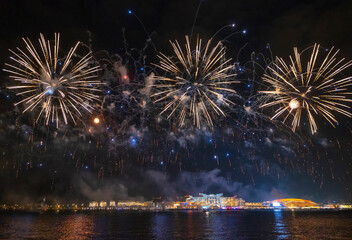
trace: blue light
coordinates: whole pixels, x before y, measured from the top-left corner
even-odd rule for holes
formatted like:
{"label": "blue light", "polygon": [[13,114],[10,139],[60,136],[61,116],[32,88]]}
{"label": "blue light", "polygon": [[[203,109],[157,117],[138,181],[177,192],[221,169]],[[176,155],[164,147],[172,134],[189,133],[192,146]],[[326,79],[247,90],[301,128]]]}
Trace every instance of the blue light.
{"label": "blue light", "polygon": [[161,162],[159,163],[162,165],[165,163]]}
{"label": "blue light", "polygon": [[114,139],[111,139],[111,142],[114,142]]}
{"label": "blue light", "polygon": [[214,155],[214,159],[217,159],[217,155]]}
{"label": "blue light", "polygon": [[135,145],[137,142],[138,141],[134,138],[132,138],[131,141],[132,145]]}
{"label": "blue light", "polygon": [[38,165],[41,167],[42,167],[42,164]]}
{"label": "blue light", "polygon": [[9,95],[5,95],[7,96],[5,97],[9,99],[11,97]]}
{"label": "blue light", "polygon": [[228,157],[231,155],[228,153],[225,155]]}
{"label": "blue light", "polygon": [[88,166],[85,166],[86,169],[88,169]]}
{"label": "blue light", "polygon": [[209,142],[212,143],[214,141],[211,139],[209,139]]}
{"label": "blue light", "polygon": [[336,125],[339,126],[339,122],[337,122]]}
{"label": "blue light", "polygon": [[173,154],[175,152],[173,148],[171,151]]}
{"label": "blue light", "polygon": [[248,84],[247,87],[250,88],[251,86],[251,84]]}
{"label": "blue light", "polygon": [[132,11],[130,10],[128,10],[128,14],[132,14]]}
{"label": "blue light", "polygon": [[272,202],[272,206],[275,207],[281,207],[281,204],[278,202]]}
{"label": "blue light", "polygon": [[112,92],[109,90],[107,90],[107,94],[110,94]]}
{"label": "blue light", "polygon": [[330,50],[327,48],[324,50],[327,52]]}
{"label": "blue light", "polygon": [[47,91],[48,94],[52,95],[54,92],[52,88],[49,88]]}
{"label": "blue light", "polygon": [[247,30],[245,29],[241,32],[244,34],[248,33],[247,32]]}
{"label": "blue light", "polygon": [[144,71],[144,68],[142,67],[139,69],[142,71]]}

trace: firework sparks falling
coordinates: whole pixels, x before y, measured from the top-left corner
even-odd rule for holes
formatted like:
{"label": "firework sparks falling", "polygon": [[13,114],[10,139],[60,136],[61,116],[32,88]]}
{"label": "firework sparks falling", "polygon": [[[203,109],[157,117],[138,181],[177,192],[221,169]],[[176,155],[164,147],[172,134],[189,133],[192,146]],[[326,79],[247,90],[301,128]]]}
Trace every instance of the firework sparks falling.
{"label": "firework sparks falling", "polygon": [[346,104],[352,101],[350,97],[352,93],[347,88],[352,85],[352,77],[338,78],[341,72],[352,65],[352,61],[344,63],[344,59],[337,60],[336,56],[340,50],[334,51],[332,47],[323,60],[321,64],[318,64],[318,55],[320,46],[315,44],[313,48],[312,53],[305,68],[302,59],[302,53],[299,53],[297,48],[294,48],[294,58],[290,57],[290,62],[286,63],[283,59],[277,57],[274,63],[268,67],[267,72],[263,77],[264,82],[268,82],[273,90],[261,91],[261,93],[267,94],[271,97],[269,102],[265,103],[260,107],[279,106],[276,110],[271,119],[276,119],[282,116],[285,123],[289,118],[292,118],[291,126],[293,133],[300,126],[302,113],[307,116],[312,135],[317,132],[318,128],[315,118],[317,115],[324,117],[328,122],[334,126],[337,122],[335,112],[351,117],[350,107]]}
{"label": "firework sparks falling", "polygon": [[233,65],[229,64],[231,59],[225,60],[225,48],[219,41],[214,48],[211,48],[211,39],[206,43],[205,48],[202,48],[202,40],[197,37],[195,50],[192,51],[190,41],[188,36],[186,36],[185,52],[176,40],[175,42],[170,42],[176,55],[176,61],[169,57],[161,53],[158,56],[160,60],[160,64],[156,66],[165,72],[165,76],[154,76],[155,84],[153,85],[154,93],[150,96],[155,99],[154,103],[165,101],[165,104],[159,115],[168,112],[167,119],[177,115],[179,125],[182,126],[189,121],[192,125],[196,125],[199,129],[204,119],[208,126],[213,126],[213,121],[218,115],[227,116],[221,106],[228,106],[236,104],[227,98],[228,95],[235,95],[237,92],[228,86],[239,81],[234,80],[236,75],[233,71]]}
{"label": "firework sparks falling", "polygon": [[37,123],[41,117],[44,117],[47,126],[50,121],[55,122],[58,128],[59,119],[63,118],[66,125],[71,118],[75,124],[78,117],[82,116],[83,109],[91,113],[94,108],[91,104],[99,100],[99,96],[96,94],[100,91],[97,87],[102,84],[100,81],[96,80],[96,74],[99,70],[99,66],[89,67],[92,58],[91,51],[74,64],[74,59],[79,42],[68,52],[67,56],[63,58],[59,58],[59,52],[60,34],[55,34],[55,38],[53,46],[41,33],[39,41],[41,52],[38,52],[32,43],[28,38],[23,40],[26,45],[27,53],[18,48],[18,52],[10,50],[14,57],[10,57],[16,64],[5,64],[8,68],[3,70],[10,73],[10,78],[14,80],[18,84],[14,86],[9,86],[8,89],[18,90],[17,96],[24,97],[14,105],[25,104],[24,112],[38,110],[39,114],[36,118]]}

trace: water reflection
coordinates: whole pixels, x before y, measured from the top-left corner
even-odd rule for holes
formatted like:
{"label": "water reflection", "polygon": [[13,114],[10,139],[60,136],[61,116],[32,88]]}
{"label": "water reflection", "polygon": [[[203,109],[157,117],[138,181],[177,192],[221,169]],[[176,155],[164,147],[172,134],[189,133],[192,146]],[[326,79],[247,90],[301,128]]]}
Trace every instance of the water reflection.
{"label": "water reflection", "polygon": [[274,232],[278,235],[277,238],[278,239],[285,239],[289,237],[289,235],[286,229],[288,229],[287,228],[284,221],[283,217],[283,213],[281,209],[275,209],[274,212],[275,221],[274,226]]}
{"label": "water reflection", "polygon": [[[91,216],[84,214],[76,214],[72,216],[65,217],[63,221],[60,225],[59,238],[62,239],[72,240],[77,239],[89,239],[90,234],[92,234],[94,229],[94,222]],[[100,232],[102,231],[98,231],[96,232]]]}
{"label": "water reflection", "polygon": [[195,211],[159,212],[98,212],[76,213],[56,213],[33,214],[28,213],[18,214],[0,214],[0,239],[56,239],[157,239],[334,239],[350,239],[352,232],[351,224],[352,212],[328,212],[282,211],[211,211],[207,213]]}

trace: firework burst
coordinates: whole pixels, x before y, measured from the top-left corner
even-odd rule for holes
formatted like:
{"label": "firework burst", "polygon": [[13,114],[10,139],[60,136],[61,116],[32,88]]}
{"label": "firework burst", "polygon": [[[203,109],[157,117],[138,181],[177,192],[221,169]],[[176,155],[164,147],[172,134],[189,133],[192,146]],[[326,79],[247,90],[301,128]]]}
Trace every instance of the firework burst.
{"label": "firework burst", "polygon": [[175,116],[180,126],[189,123],[200,128],[204,121],[208,126],[213,126],[213,121],[218,115],[227,116],[222,107],[225,106],[234,105],[234,103],[226,97],[237,93],[228,86],[239,81],[234,80],[236,75],[233,71],[233,65],[229,64],[231,59],[225,60],[226,49],[219,41],[215,47],[211,48],[211,38],[202,49],[202,40],[197,37],[195,50],[192,51],[190,41],[188,36],[186,36],[185,52],[180,46],[177,40],[174,42],[170,41],[176,56],[176,61],[169,57],[161,53],[158,56],[160,60],[160,64],[156,66],[166,73],[162,76],[155,75],[153,84],[154,92],[151,96],[155,103],[164,101],[165,103],[159,115],[167,113],[167,119]]}
{"label": "firework burst", "polygon": [[277,106],[275,113],[271,119],[283,118],[283,122],[291,121],[287,119],[292,119],[291,125],[293,133],[300,125],[302,113],[308,118],[310,129],[312,134],[316,133],[318,129],[317,124],[315,119],[318,115],[324,117],[328,122],[334,126],[337,122],[336,118],[334,114],[339,113],[352,118],[350,107],[346,104],[352,101],[350,97],[352,93],[347,88],[352,85],[351,77],[338,78],[341,72],[352,65],[352,61],[344,62],[344,59],[337,60],[336,56],[339,51],[334,51],[332,47],[320,64],[318,62],[319,45],[315,44],[305,67],[303,64],[302,56],[303,52],[299,53],[297,48],[294,48],[294,58],[290,57],[290,62],[286,63],[283,59],[277,57],[275,62],[267,68],[267,72],[263,77],[264,82],[268,82],[273,90],[261,91],[261,93],[267,94],[271,97],[269,102],[265,103],[261,107]]}
{"label": "firework burst", "polygon": [[80,44],[79,42],[72,48],[65,57],[59,59],[59,50],[60,34],[55,34],[55,39],[53,45],[40,34],[39,41],[41,52],[38,52],[32,43],[28,38],[23,40],[26,45],[27,53],[18,48],[17,52],[10,50],[14,57],[10,57],[16,64],[5,64],[8,68],[3,70],[10,73],[10,77],[18,84],[13,86],[9,86],[8,89],[18,90],[17,95],[23,98],[14,105],[24,104],[24,108],[23,113],[30,111],[39,111],[36,121],[37,123],[41,117],[44,117],[46,125],[51,121],[55,121],[58,128],[59,119],[63,119],[66,125],[69,119],[76,123],[77,118],[83,115],[82,109],[91,113],[94,108],[92,104],[99,100],[98,92],[100,91],[97,87],[103,83],[95,79],[99,70],[99,66],[90,67],[90,62],[92,58],[91,52],[75,61],[77,48]]}

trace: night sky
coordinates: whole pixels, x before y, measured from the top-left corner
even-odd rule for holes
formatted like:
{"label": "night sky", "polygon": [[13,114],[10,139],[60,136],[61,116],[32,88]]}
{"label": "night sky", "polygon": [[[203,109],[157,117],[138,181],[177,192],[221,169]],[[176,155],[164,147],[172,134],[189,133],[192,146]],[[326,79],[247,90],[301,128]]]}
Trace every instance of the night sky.
{"label": "night sky", "polygon": [[[138,103],[146,97],[141,92],[146,77],[157,70],[150,63],[158,63],[155,50],[148,40],[147,30],[157,50],[169,55],[173,52],[168,39],[184,41],[184,36],[191,32],[199,1],[111,1],[18,1],[2,0],[0,4],[0,62],[2,69],[11,54],[7,49],[24,48],[21,37],[29,37],[34,43],[41,33],[52,40],[55,32],[61,32],[61,48],[67,50],[78,41],[90,45],[95,59],[103,66],[99,76],[107,85],[103,90],[104,103],[98,106],[93,114],[85,114],[80,124],[63,126],[58,129],[53,125],[33,124],[34,113],[21,113],[22,108],[13,105],[18,100],[14,93],[5,88],[11,83],[6,72],[1,72],[0,97],[0,200],[5,202],[36,201],[44,197],[48,199],[73,200],[150,199],[158,195],[170,200],[188,194],[223,192],[227,196],[237,195],[249,201],[261,201],[287,197],[307,198],[318,202],[335,200],[352,201],[351,155],[352,139],[351,120],[338,115],[339,124],[334,128],[322,119],[318,119],[319,131],[313,137],[304,126],[295,134],[282,124],[269,121],[261,116],[247,116],[243,110],[234,108],[229,113],[229,118],[219,118],[213,129],[205,128],[198,129],[189,127],[180,128],[165,120],[158,121],[158,108],[146,98],[147,107],[143,108]],[[250,67],[251,53],[261,53],[267,58],[274,56],[288,57],[294,46],[304,49],[318,43],[324,48],[334,47],[341,49],[340,58],[351,59],[352,53],[352,1],[344,1],[258,1],[204,0],[201,5],[194,27],[194,35],[198,34],[204,39],[208,39],[223,26],[235,23],[235,28],[227,27],[215,37],[214,41],[219,41],[238,31],[223,42],[227,49],[227,57],[239,62],[240,71],[238,77],[241,81],[238,87],[244,103],[256,93],[261,71]],[[96,116],[102,119],[101,124],[95,126],[91,120]],[[122,84],[125,69],[130,80],[129,84]],[[132,92],[128,97],[124,96],[123,91]],[[350,68],[343,74],[351,76]]]}

